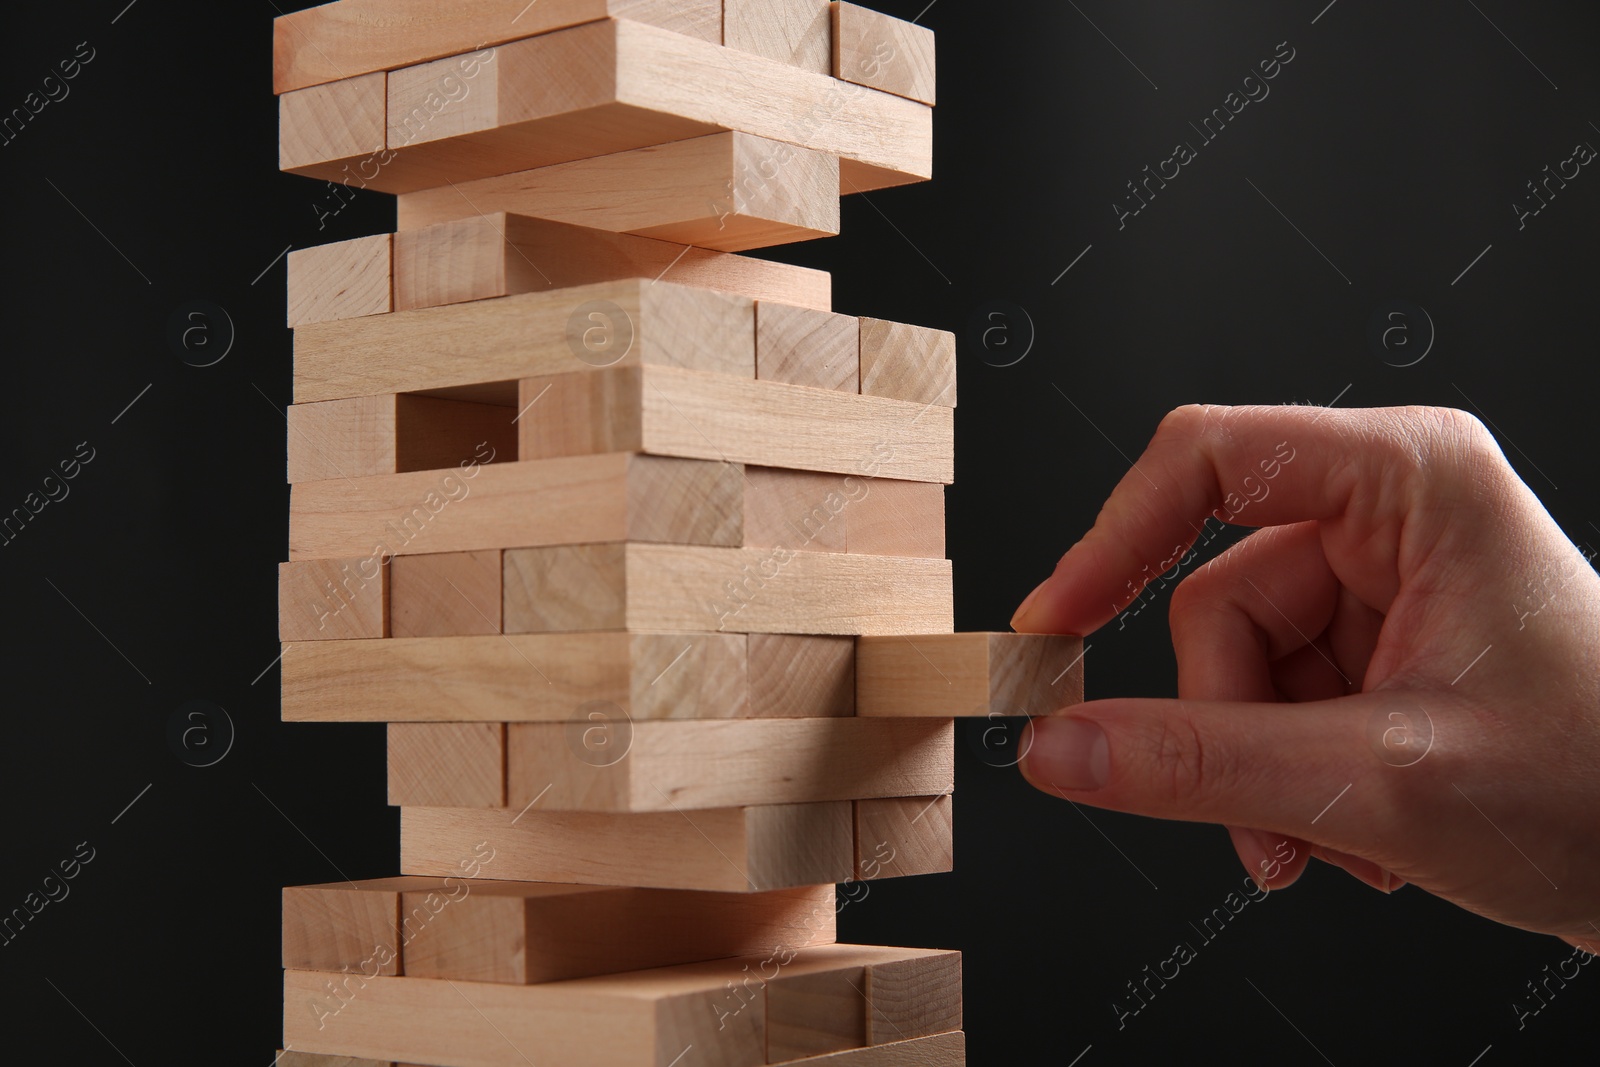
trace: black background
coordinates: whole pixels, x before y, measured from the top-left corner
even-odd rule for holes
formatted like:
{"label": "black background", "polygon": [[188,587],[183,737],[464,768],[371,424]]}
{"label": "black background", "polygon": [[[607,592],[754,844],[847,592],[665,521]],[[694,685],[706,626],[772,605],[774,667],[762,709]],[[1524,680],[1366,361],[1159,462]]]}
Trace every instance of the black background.
{"label": "black background", "polygon": [[[774,254],[833,270],[837,309],[951,329],[961,334],[957,480],[947,499],[959,629],[1004,629],[1016,604],[1087,525],[1165,411],[1184,402],[1450,405],[1474,410],[1493,426],[1510,460],[1579,545],[1600,544],[1600,505],[1592,480],[1595,239],[1600,181],[1588,168],[1521,230],[1511,204],[1543,169],[1600,140],[1593,5],[1339,1],[1011,5],[939,0],[921,16],[941,37],[934,182],[845,201],[842,237]],[[70,888],[0,950],[12,1041],[35,1034],[61,1063],[270,1063],[280,1035],[279,886],[395,873],[398,820],[385,805],[382,727],[278,722],[275,564],[286,556],[285,421],[291,383],[282,250],[392,229],[392,201],[365,193],[318,231],[320,183],[276,174],[276,108],[270,85],[271,4],[101,0],[10,8],[0,40],[0,112],[9,112],[85,40],[96,57],[1,153],[6,211],[4,458],[0,510],[16,507],[82,441],[95,450],[65,499],[47,506],[0,554],[5,593],[6,853],[0,912],[18,905],[83,840],[96,851]],[[1278,1063],[1547,1063],[1585,1060],[1600,980],[1586,971],[1519,1031],[1511,1002],[1568,948],[1464,913],[1411,887],[1388,898],[1319,863],[1292,889],[1250,906],[1122,1031],[1110,1003],[1244,879],[1221,829],[1074,808],[977,759],[965,733],[959,752],[956,874],[878,883],[840,915],[850,940],[963,949],[971,1063],[1154,1063],[1205,1053]],[[1172,694],[1175,681],[1161,604],[1088,640],[1089,696]],[[1296,57],[1192,164],[1121,230],[1110,205],[1285,40]],[[222,705],[238,733],[225,759],[205,769],[181,764],[167,742],[168,719],[192,698]],[[227,358],[204,369],[184,364],[165,336],[174,310],[196,298],[224,308],[235,333]],[[1424,307],[1438,334],[1425,359],[1386,350],[1368,343],[1368,321],[1396,298]],[[967,337],[972,322],[1003,327],[986,349]],[[926,0],[882,7],[912,19]]]}

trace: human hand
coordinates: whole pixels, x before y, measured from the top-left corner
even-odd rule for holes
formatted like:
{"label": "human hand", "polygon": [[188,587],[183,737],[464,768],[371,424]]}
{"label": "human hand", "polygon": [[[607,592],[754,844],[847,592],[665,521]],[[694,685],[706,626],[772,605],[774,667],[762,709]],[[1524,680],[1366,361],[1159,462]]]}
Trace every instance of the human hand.
{"label": "human hand", "polygon": [[1263,527],[1181,582],[1174,591],[1169,617],[1178,667],[1178,700],[1112,699],[1087,702],[1033,722],[1020,769],[1033,785],[1076,802],[1158,817],[1225,823],[1246,869],[1269,889],[1290,885],[1313,854],[1386,891],[1406,881],[1489,918],[1600,953],[1600,577],[1512,470],[1487,430],[1466,412],[1431,408],[1355,409],[1189,406],[1168,414],[1137,464],[1118,484],[1092,527],[1020,607],[1012,625],[1019,632],[1090,634],[1142,590],[1128,581],[1172,565],[1196,539],[1207,516]]}

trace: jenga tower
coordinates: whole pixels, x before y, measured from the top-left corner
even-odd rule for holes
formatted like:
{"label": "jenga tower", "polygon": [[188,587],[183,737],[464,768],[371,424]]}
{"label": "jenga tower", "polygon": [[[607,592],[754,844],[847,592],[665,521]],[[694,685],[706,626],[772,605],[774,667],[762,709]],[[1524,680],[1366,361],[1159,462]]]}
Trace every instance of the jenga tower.
{"label": "jenga tower", "polygon": [[728,1067],[799,1062],[862,1067],[964,1063],[959,952],[836,944],[836,883],[951,870],[955,717],[1041,713],[1082,698],[1077,638],[952,633],[951,565],[944,557],[943,485],[953,477],[954,339],[941,331],[832,313],[829,275],[736,253],[839,232],[839,196],[930,177],[933,33],[851,4],[800,0],[341,0],[276,20],[282,168],[328,181],[319,213],[336,214],[354,186],[398,195],[398,232],[295,251],[288,262],[295,402],[289,411],[290,558],[279,571],[285,720],[387,722],[389,802],[401,808],[401,877],[284,890],[285,1064],[406,1064],[436,1067]]}

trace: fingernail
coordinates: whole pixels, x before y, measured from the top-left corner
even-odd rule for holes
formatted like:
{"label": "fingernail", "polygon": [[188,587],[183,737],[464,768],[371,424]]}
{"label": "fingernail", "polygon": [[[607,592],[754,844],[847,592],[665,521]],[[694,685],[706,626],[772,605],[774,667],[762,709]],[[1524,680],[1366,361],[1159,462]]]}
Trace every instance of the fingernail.
{"label": "fingernail", "polygon": [[1108,742],[1102,728],[1091,720],[1069,717],[1043,717],[1033,719],[1031,744],[1024,758],[1027,777],[1038,787],[1077,790],[1098,789],[1105,785],[1109,774]]}
{"label": "fingernail", "polygon": [[1018,622],[1023,619],[1044,588],[1051,579],[1047,579],[1033,589],[1022,602],[1012,617],[1010,624],[1013,630],[1016,630]]}

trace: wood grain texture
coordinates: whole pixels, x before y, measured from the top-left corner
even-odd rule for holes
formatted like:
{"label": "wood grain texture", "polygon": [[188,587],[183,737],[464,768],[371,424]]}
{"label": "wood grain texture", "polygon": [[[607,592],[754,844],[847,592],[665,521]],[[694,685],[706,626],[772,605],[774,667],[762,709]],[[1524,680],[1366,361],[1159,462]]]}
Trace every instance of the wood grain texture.
{"label": "wood grain texture", "polygon": [[439,877],[398,877],[291,887],[282,889],[282,960],[285,968],[337,972],[345,970],[359,974],[402,974],[404,948],[400,934],[400,894],[408,890],[433,891],[444,885]]}
{"label": "wood grain texture", "polygon": [[867,1043],[873,1045],[960,1030],[962,1025],[961,953],[931,951],[920,957],[874,963],[867,966]]}
{"label": "wood grain texture", "polygon": [[287,480],[291,483],[328,479],[356,478],[396,472],[395,396],[388,394],[292,405],[287,408]]}
{"label": "wood grain texture", "polygon": [[622,736],[607,737],[604,745],[587,745],[568,723],[521,723],[508,726],[506,757],[507,805],[516,810],[538,798],[541,810],[612,812],[672,811],[932,794],[947,787],[954,778],[954,736],[951,720],[867,720],[856,718],[791,719],[620,723]]}
{"label": "wood grain texture", "polygon": [[935,796],[884,798],[858,800],[855,805],[856,879],[860,880],[948,872],[953,869],[953,798],[948,792]]}
{"label": "wood grain texture", "polygon": [[392,312],[392,237],[386,233],[290,251],[287,257],[287,324],[290,328],[309,323]]}
{"label": "wood grain texture", "polygon": [[505,212],[730,252],[836,235],[839,230],[839,167],[837,157],[737,132],[725,132],[400,195],[397,202],[398,228],[405,231],[486,213]]}
{"label": "wood grain texture", "polygon": [[742,540],[742,476],[738,465],[613,453],[551,460],[478,465],[455,471],[429,471],[296,483],[290,493],[289,552],[291,560],[486,550],[508,545],[559,544],[574,540],[683,541],[734,546]]}
{"label": "wood grain texture", "polygon": [[392,806],[495,808],[505,806],[506,724],[473,722],[462,723],[392,722],[388,726],[388,803]]}
{"label": "wood grain texture", "polygon": [[739,718],[749,715],[746,644],[744,635],[579,633],[575,634],[386,639],[382,641],[318,642],[291,647],[282,660],[282,714],[284,721],[501,722],[537,721],[586,723],[596,711],[614,719]]}
{"label": "wood grain texture", "polygon": [[363,162],[382,154],[386,143],[387,76],[382,71],[286,93],[279,97],[279,162],[280,170],[341,183],[360,181]]}
{"label": "wood grain texture", "polygon": [[854,639],[844,636],[774,634],[749,634],[747,639],[751,718],[845,717],[854,715]]}
{"label": "wood grain texture", "polygon": [[1013,716],[1046,714],[1082,700],[1082,640],[1071,636],[979,632],[857,639],[857,714],[863,716]]}
{"label": "wood grain texture", "polygon": [[663,631],[823,634],[896,634],[946,632],[952,620],[950,563],[946,560],[756,549],[711,548],[630,543],[506,550],[503,623],[507,634],[612,629]]}
{"label": "wood grain texture", "polygon": [[508,880],[746,892],[835,883],[849,877],[853,866],[853,835],[849,802],[718,809],[690,813],[666,812],[611,814],[542,811],[537,804],[522,814],[510,809],[401,808],[401,869],[421,875],[456,873],[457,862],[479,842],[490,841],[495,848],[493,872]]}
{"label": "wood grain texture", "polygon": [[465,883],[470,895],[443,911],[406,946],[406,975],[457,980],[529,984],[770,952],[774,944],[799,949],[835,941],[835,892],[831,885],[748,893],[577,886],[554,883],[473,880]]}
{"label": "wood grain texture", "polygon": [[887,92],[932,106],[936,101],[935,33],[927,28],[850,3],[835,2],[831,4],[832,56],[831,73],[837,78]]}
{"label": "wood grain texture", "polygon": [[766,1044],[768,1063],[776,1063],[866,1046],[866,966],[855,966],[808,974],[780,975],[766,984],[765,991],[767,1017]]}
{"label": "wood grain texture", "polygon": [[795,1066],[818,1067],[965,1067],[965,1034],[958,1031],[943,1034],[788,1061]]}
{"label": "wood grain texture", "polygon": [[715,42],[721,41],[721,5],[719,0],[543,0],[530,8],[524,0],[465,0],[442,7],[433,0],[341,0],[281,16],[274,20],[274,91],[281,94],[299,88],[397,68],[615,15]]}
{"label": "wood grain texture", "polygon": [[280,642],[375,638],[388,637],[389,569],[378,561],[358,559],[327,559],[279,563],[278,577]]}
{"label": "wood grain texture", "polygon": [[645,278],[348,320],[309,324],[295,331],[294,371],[296,403],[442,389],[601,367],[653,363],[754,378],[754,304],[749,299]]}
{"label": "wood grain texture", "polygon": [[827,0],[723,0],[723,43],[728,47],[773,59],[801,69],[823,74],[832,74],[831,20]]}
{"label": "wood grain texture", "polygon": [[502,596],[502,557],[499,549],[468,552],[397,556],[390,562],[390,635],[394,637],[427,637],[496,634],[500,632]]}
{"label": "wood grain texture", "polygon": [[766,466],[947,483],[953,479],[953,412],[950,408],[665,367],[620,367],[522,380],[522,406],[538,401],[519,421],[519,456],[530,459],[605,451],[644,451],[652,454],[714,459]]}
{"label": "wood grain texture", "polygon": [[859,319],[835,313],[759,300],[756,311],[756,378],[854,393],[859,393]]}
{"label": "wood grain texture", "polygon": [[826,310],[831,306],[831,279],[827,272],[559,221],[500,212],[447,221],[394,236],[394,305],[398,311],[633,278],[667,279],[683,285]]}
{"label": "wood grain texture", "polygon": [[944,487],[939,484],[752,466],[745,467],[745,547],[772,547],[867,554],[940,558],[944,556]]}
{"label": "wood grain texture", "polygon": [[954,335],[945,331],[863,317],[860,324],[861,392],[865,394],[952,408],[956,405],[956,353]]}

